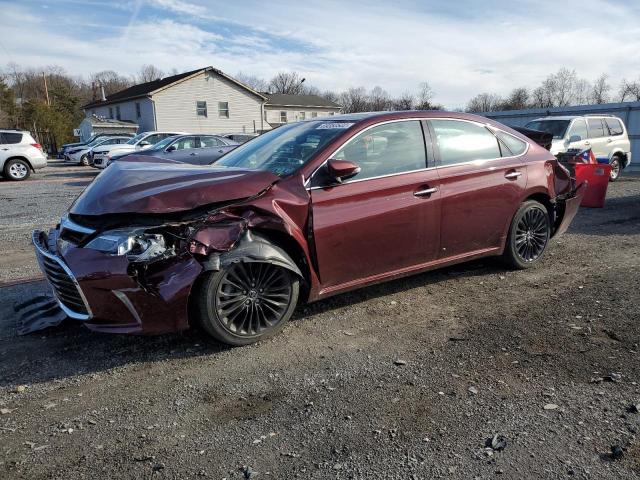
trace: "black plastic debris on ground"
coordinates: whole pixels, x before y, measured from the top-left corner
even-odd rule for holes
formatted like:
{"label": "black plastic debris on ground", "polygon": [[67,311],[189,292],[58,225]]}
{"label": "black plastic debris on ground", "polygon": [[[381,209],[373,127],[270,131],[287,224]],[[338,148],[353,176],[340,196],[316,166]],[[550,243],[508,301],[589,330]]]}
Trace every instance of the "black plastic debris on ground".
{"label": "black plastic debris on ground", "polygon": [[18,315],[18,326],[17,330],[19,335],[24,335],[59,325],[68,317],[60,307],[58,303],[52,295],[41,294],[34,297],[27,301],[20,303],[14,305],[14,310]]}

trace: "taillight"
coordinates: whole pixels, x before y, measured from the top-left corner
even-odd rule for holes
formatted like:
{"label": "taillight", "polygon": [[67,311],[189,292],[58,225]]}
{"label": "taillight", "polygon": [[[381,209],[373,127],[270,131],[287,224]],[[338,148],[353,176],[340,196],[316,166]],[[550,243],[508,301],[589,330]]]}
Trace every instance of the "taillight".
{"label": "taillight", "polygon": [[32,143],[31,146],[39,149],[42,151],[42,146],[38,143]]}

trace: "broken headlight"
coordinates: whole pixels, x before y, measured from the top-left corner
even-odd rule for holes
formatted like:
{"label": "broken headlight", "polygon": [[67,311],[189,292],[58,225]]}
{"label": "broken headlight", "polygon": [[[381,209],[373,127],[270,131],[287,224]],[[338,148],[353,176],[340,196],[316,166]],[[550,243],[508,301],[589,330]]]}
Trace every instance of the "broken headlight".
{"label": "broken headlight", "polygon": [[113,255],[121,256],[126,255],[129,260],[136,261],[148,261],[163,254],[167,249],[166,242],[163,235],[155,233],[146,233],[139,230],[135,231],[127,230],[113,230],[98,236],[89,242],[85,248],[89,248]]}

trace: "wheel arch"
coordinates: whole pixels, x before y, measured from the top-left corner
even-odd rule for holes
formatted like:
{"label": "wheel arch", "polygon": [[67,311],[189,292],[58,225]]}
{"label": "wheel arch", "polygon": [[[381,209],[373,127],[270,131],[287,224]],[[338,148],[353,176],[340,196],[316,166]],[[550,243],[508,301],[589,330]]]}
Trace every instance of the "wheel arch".
{"label": "wheel arch", "polygon": [[31,163],[26,157],[19,155],[13,155],[13,156],[6,158],[4,163],[2,167],[3,172],[6,165],[6,164],[12,160],[21,160],[27,163],[32,172],[35,172]]}

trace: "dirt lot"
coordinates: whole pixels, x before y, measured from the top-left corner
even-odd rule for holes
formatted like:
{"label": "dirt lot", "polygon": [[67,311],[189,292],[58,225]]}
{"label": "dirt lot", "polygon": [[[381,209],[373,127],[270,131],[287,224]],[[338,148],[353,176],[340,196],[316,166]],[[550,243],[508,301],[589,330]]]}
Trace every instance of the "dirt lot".
{"label": "dirt lot", "polygon": [[[541,267],[527,271],[507,271],[494,261],[477,262],[369,288],[298,309],[295,319],[276,339],[250,347],[227,350],[209,341],[198,331],[158,337],[124,337],[93,334],[74,322],[39,334],[17,338],[13,303],[45,288],[42,281],[0,289],[0,478],[343,478],[427,479],[434,478],[557,478],[640,479],[640,414],[629,406],[640,403],[640,288],[640,176],[626,176],[611,186],[606,209],[581,210],[571,230],[553,243]],[[31,228],[54,223],[93,174],[86,169],[54,166],[23,185],[0,182],[2,257],[0,261],[0,280],[7,281],[35,274],[36,268],[27,237]],[[505,448],[498,437],[495,450],[485,448],[485,441],[497,434],[506,438]],[[621,459],[611,456],[612,445],[620,446]]]}

